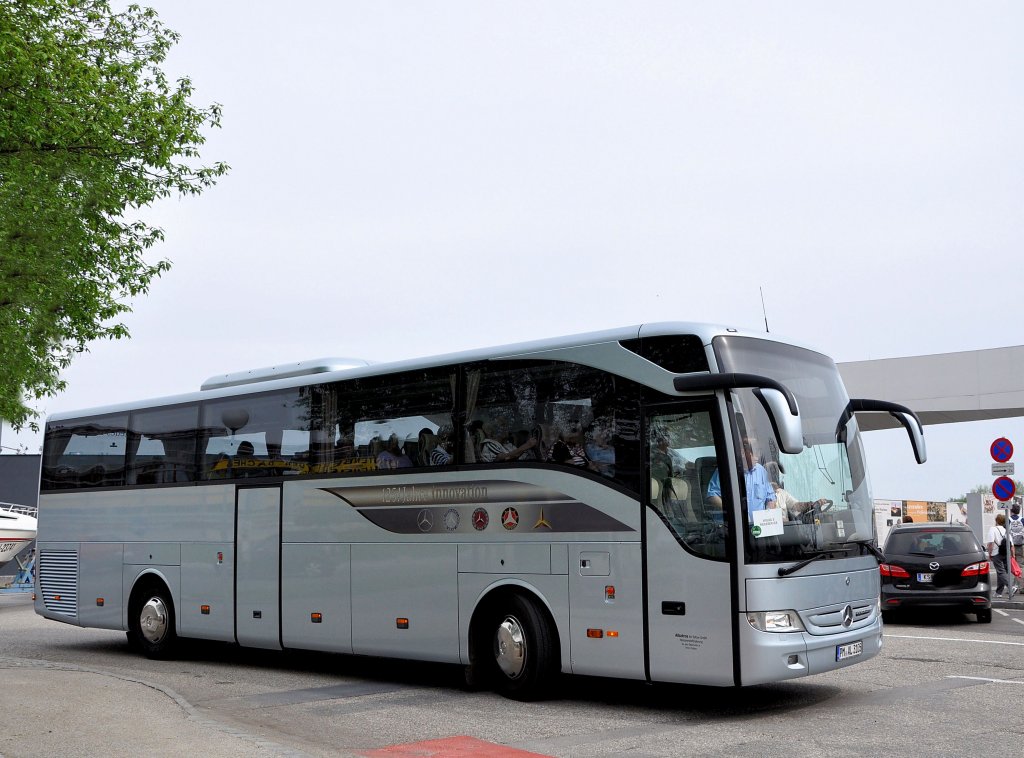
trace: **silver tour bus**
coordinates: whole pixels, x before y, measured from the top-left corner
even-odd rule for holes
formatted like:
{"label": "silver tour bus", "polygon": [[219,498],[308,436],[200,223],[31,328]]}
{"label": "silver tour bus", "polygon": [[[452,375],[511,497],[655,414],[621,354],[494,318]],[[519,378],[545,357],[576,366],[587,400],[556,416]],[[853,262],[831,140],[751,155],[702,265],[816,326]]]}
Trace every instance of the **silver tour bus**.
{"label": "silver tour bus", "polygon": [[848,397],[832,359],[772,336],[701,324],[661,323],[405,362],[315,361],[215,377],[190,394],[51,416],[46,423],[38,525],[37,614],[76,625],[126,631],[131,644],[155,659],[172,655],[178,638],[216,640],[265,649],[303,649],[465,665],[467,678],[519,699],[539,698],[558,672],[731,687],[785,680],[845,667],[875,656],[883,645],[872,504],[856,413],[889,412],[907,429],[919,463],[925,456],[921,425],[909,408]]}

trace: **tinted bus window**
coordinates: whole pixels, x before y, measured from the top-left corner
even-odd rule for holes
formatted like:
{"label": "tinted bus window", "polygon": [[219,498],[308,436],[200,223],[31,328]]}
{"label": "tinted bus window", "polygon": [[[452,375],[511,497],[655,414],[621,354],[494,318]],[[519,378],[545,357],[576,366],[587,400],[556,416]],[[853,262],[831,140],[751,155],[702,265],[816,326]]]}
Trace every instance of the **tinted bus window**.
{"label": "tinted bus window", "polygon": [[311,412],[310,395],[295,388],[273,392],[208,401],[202,404],[200,423],[200,445],[201,477],[205,480],[290,475],[307,473],[311,465],[310,426]]}
{"label": "tinted bus window", "polygon": [[624,340],[620,344],[650,361],[673,373],[683,373],[707,371],[709,367],[706,353],[700,338],[693,335],[669,335],[629,340]]}
{"label": "tinted bus window", "polygon": [[466,406],[468,423],[464,431],[463,455],[466,463],[536,462],[568,465],[607,477],[638,493],[639,457],[639,387],[631,382],[585,366],[563,363],[501,362],[470,368],[466,375]]}
{"label": "tinted bus window", "polygon": [[125,462],[127,447],[127,413],[108,416],[53,422],[46,426],[41,486],[42,491],[76,488],[120,486],[125,483]]}
{"label": "tinted bus window", "polygon": [[132,412],[129,427],[130,437],[126,484],[161,484],[196,481],[197,477],[196,446],[198,415],[198,405],[169,408]]}
{"label": "tinted bus window", "polygon": [[403,373],[337,383],[332,387],[333,395],[327,404],[332,408],[327,420],[334,449],[333,471],[341,473],[348,471],[369,471],[442,466],[454,463],[452,441],[455,369],[443,368]]}

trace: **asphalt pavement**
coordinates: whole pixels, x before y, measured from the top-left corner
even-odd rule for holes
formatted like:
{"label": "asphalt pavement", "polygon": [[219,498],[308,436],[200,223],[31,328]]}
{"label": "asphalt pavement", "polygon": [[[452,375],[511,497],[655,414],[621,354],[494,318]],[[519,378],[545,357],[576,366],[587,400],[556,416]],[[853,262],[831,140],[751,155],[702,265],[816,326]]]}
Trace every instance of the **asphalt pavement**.
{"label": "asphalt pavement", "polygon": [[[185,758],[201,754],[209,758],[236,758],[240,755],[267,756],[293,756],[302,754],[265,740],[241,727],[236,728],[208,718],[177,693],[162,684],[126,674],[69,663],[8,657],[0,653],[0,672],[4,686],[0,692],[0,758],[27,756],[105,756],[154,755]],[[4,623],[4,614],[32,604],[31,593],[0,594],[0,636],[11,631]]]}

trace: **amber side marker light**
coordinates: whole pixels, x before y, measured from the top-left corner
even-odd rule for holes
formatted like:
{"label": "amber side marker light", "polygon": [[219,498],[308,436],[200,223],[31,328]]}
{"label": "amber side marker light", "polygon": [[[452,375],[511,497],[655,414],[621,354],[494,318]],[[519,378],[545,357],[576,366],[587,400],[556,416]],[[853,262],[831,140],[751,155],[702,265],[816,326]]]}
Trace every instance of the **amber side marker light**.
{"label": "amber side marker light", "polygon": [[202,605],[201,604],[200,609],[202,615],[209,615],[210,613],[210,606],[208,605]]}
{"label": "amber side marker light", "polygon": [[409,629],[409,618],[396,618],[396,625],[398,629]]}
{"label": "amber side marker light", "polygon": [[311,615],[311,623],[322,623],[322,614],[318,612],[312,612]]}
{"label": "amber side marker light", "polygon": [[615,587],[612,585],[606,585],[605,588],[605,596],[606,600],[614,600],[616,596]]}
{"label": "amber side marker light", "polygon": [[606,632],[606,636],[609,638],[617,638],[620,634],[616,631],[614,630],[610,630]]}
{"label": "amber side marker light", "polygon": [[604,634],[603,629],[589,628],[587,630],[587,637],[597,639],[603,638]]}
{"label": "amber side marker light", "polygon": [[99,607],[103,607],[105,603],[105,602],[104,598],[100,597],[96,599],[96,605]]}

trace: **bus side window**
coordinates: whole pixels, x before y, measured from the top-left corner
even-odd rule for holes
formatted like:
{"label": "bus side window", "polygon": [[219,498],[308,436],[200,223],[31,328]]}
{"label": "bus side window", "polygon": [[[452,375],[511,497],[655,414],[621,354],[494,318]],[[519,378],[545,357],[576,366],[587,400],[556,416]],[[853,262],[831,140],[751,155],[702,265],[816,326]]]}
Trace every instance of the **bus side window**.
{"label": "bus side window", "polygon": [[127,413],[114,416],[86,418],[67,423],[58,422],[48,425],[42,465],[41,490],[53,490],[108,486],[119,486],[125,484],[125,461],[128,437],[127,431],[128,419]]}
{"label": "bus side window", "polygon": [[454,403],[454,369],[442,367],[339,382],[331,386],[331,429],[337,440],[338,460],[333,469],[338,474],[363,471],[393,471],[399,469],[420,468],[452,462],[450,455],[445,457],[443,447],[451,437]]}
{"label": "bus side window", "polygon": [[127,472],[128,484],[165,484],[194,481],[197,477],[195,456],[197,432],[198,404],[132,412],[129,425],[130,439]]}

